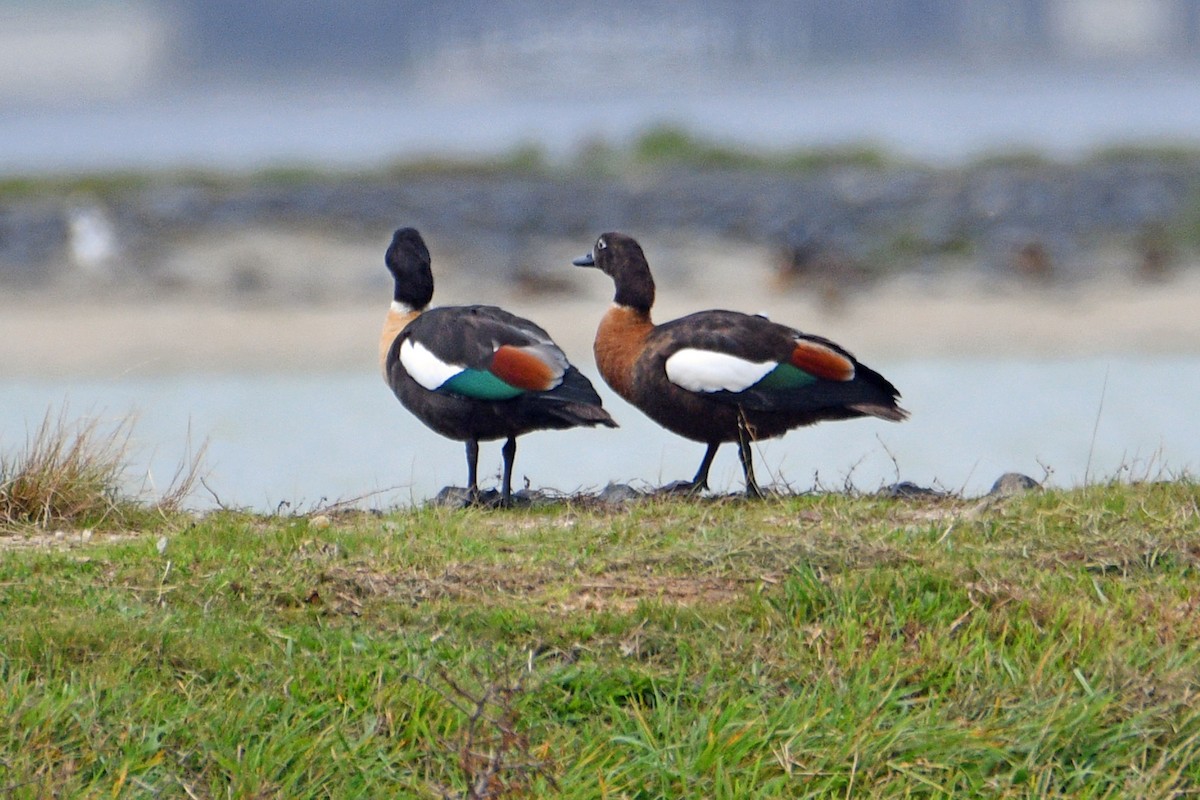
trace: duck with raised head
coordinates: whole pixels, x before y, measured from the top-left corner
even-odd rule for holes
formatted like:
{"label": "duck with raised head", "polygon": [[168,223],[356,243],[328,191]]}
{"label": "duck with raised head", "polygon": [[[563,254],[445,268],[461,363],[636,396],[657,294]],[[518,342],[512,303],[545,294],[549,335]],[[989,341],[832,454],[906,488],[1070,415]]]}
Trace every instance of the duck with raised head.
{"label": "duck with raised head", "polygon": [[613,390],[668,430],[708,446],[699,468],[691,482],[677,482],[669,488],[697,492],[707,489],[709,469],[721,443],[737,441],[747,496],[763,496],[754,476],[751,445],[755,440],[779,436],[793,428],[824,421],[869,416],[899,422],[909,415],[897,405],[899,394],[892,384],[836,343],[757,316],[724,310],[702,311],[656,326],[650,317],[656,289],[646,257],[636,239],[614,231],[600,235],[590,253],[572,262],[577,266],[598,268],[615,281],[614,303],[601,320],[594,343],[595,360],[603,378]]}
{"label": "duck with raised head", "polygon": [[418,231],[408,226],[395,231],[384,261],[394,280],[394,297],[380,339],[380,362],[386,381],[402,404],[426,425],[443,436],[466,443],[469,499],[474,502],[481,500],[477,480],[479,442],[504,438],[501,504],[512,502],[511,483],[517,436],[536,430],[602,425],[616,427],[589,380],[574,367],[544,329],[528,320],[488,305],[451,306],[429,309],[434,287],[429,250]]}

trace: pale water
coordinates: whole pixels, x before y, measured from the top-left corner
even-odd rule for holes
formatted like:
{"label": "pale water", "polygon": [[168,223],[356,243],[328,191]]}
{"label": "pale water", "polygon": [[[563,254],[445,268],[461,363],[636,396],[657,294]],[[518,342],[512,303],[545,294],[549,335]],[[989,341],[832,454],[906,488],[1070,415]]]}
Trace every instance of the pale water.
{"label": "pale water", "polygon": [[[1200,395],[1200,356],[1142,358],[1124,356],[1063,361],[910,361],[879,365],[900,389],[913,418],[902,425],[864,419],[825,424],[756,446],[759,482],[785,484],[796,490],[854,487],[868,492],[900,480],[976,495],[984,493],[1003,471],[1020,471],[1060,487],[1116,477],[1164,478],[1200,470],[1200,426],[1195,419]],[[462,485],[465,479],[464,446],[433,434],[405,412],[376,374],[330,374],[299,376],[237,374],[67,382],[35,379],[8,380],[0,386],[0,449],[8,455],[18,449],[49,409],[67,403],[70,418],[92,415],[115,420],[135,410],[132,485],[165,483],[190,446],[208,440],[207,485],[192,498],[192,507],[237,506],[269,511],[280,506],[301,511],[334,501],[361,497],[360,506],[382,508],[422,501],[447,485]],[[692,477],[704,447],[669,434],[602,387],[598,387],[621,429],[534,433],[519,439],[515,483],[565,491],[598,490],[611,480],[645,486]],[[725,446],[713,466],[713,488],[722,491],[740,489],[741,475],[734,447]],[[500,465],[499,443],[483,445],[479,471],[486,486],[495,485]]]}

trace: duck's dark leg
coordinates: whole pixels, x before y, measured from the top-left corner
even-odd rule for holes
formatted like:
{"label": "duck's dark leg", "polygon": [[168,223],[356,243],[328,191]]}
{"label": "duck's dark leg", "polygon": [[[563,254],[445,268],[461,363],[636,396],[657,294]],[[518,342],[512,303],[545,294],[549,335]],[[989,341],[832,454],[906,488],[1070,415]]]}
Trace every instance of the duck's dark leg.
{"label": "duck's dark leg", "polygon": [[719,442],[707,444],[706,451],[698,470],[691,483],[695,491],[707,490],[709,488],[707,482],[710,469],[720,444]]}
{"label": "duck's dark leg", "polygon": [[672,494],[697,494],[708,489],[708,476],[710,468],[720,444],[721,443],[709,443],[697,473],[691,481],[675,481],[663,487],[657,491]]}
{"label": "duck's dark leg", "polygon": [[765,496],[756,481],[753,468],[752,437],[744,419],[739,415],[737,428],[738,432],[738,439],[739,457],[744,471],[746,496],[760,499]]}
{"label": "duck's dark leg", "polygon": [[502,504],[506,506],[511,503],[511,481],[516,449],[516,437],[509,437],[502,448],[503,466],[502,493],[501,500]]}
{"label": "duck's dark leg", "polygon": [[477,468],[479,452],[479,444],[477,439],[471,438],[466,441],[466,454],[468,470],[468,495],[472,504],[478,500]]}

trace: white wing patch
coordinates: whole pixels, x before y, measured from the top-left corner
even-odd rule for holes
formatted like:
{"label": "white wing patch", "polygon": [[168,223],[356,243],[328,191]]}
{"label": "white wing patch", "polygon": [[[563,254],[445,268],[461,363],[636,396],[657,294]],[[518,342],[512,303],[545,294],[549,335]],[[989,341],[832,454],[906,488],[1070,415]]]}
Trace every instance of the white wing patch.
{"label": "white wing patch", "polygon": [[665,366],[668,379],[673,383],[689,391],[704,392],[728,391],[733,392],[743,391],[759,381],[778,365],[775,361],[753,362],[720,352],[688,348],[677,351],[667,359]]}
{"label": "white wing patch", "polygon": [[451,378],[463,371],[464,367],[445,363],[420,343],[408,338],[400,345],[399,359],[405,370],[418,384],[430,391],[436,390]]}

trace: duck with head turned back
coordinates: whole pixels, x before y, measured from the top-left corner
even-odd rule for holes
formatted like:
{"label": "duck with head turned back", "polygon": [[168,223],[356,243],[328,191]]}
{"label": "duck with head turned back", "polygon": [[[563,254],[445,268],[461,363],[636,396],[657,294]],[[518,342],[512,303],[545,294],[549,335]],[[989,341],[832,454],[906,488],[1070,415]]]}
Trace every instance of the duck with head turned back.
{"label": "duck with head turned back", "polygon": [[897,405],[899,394],[892,384],[834,342],[755,316],[724,310],[702,311],[656,326],[650,316],[656,289],[645,255],[635,239],[620,233],[605,233],[598,238],[591,253],[572,262],[577,266],[596,267],[615,281],[615,301],[600,323],[594,345],[596,363],[605,381],[620,395],[670,431],[708,446],[693,481],[672,484],[670,488],[698,492],[707,488],[708,472],[721,442],[737,442],[748,496],[763,496],[754,476],[751,442],[781,435],[790,429],[823,421],[868,416],[899,422],[909,415]]}
{"label": "duck with head turned back", "polygon": [[448,438],[466,442],[469,500],[478,502],[477,466],[479,442],[504,438],[501,504],[512,502],[511,481],[517,436],[531,431],[601,425],[616,427],[588,379],[573,366],[542,327],[496,307],[481,305],[428,308],[434,290],[430,254],[420,234],[414,228],[396,230],[384,260],[394,280],[394,298],[382,329],[379,355],[385,379],[401,403],[428,427]]}

